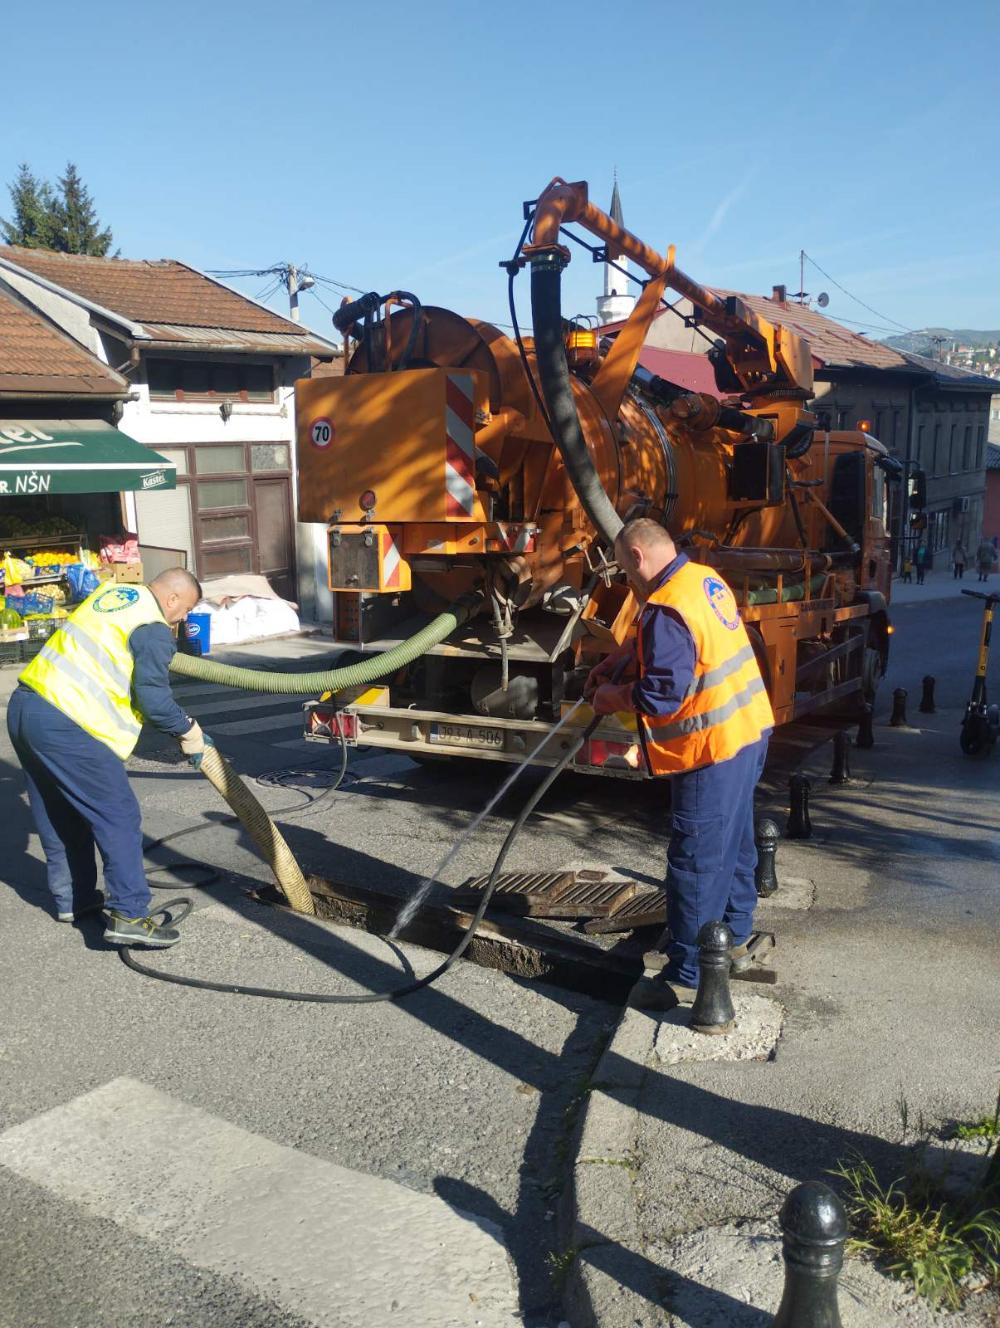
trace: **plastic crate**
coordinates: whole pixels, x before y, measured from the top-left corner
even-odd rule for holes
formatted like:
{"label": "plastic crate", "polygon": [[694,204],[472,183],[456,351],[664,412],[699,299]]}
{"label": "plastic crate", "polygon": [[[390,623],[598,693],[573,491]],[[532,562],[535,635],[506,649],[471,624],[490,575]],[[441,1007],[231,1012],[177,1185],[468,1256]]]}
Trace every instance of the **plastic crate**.
{"label": "plastic crate", "polygon": [[29,633],[29,643],[37,641],[42,643],[54,633],[65,619],[46,618],[28,619],[26,623]]}
{"label": "plastic crate", "polygon": [[28,662],[34,658],[42,649],[46,643],[46,639],[31,639],[21,643],[20,650],[20,658],[21,662]]}
{"label": "plastic crate", "polygon": [[23,659],[23,648],[31,642],[0,642],[0,667],[7,667],[20,665]]}

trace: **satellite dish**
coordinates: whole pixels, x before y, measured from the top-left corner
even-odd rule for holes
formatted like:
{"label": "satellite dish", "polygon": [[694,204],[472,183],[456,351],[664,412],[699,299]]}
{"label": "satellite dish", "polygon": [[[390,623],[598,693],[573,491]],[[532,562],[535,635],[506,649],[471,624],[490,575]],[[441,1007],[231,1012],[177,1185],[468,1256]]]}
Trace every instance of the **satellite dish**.
{"label": "satellite dish", "polygon": [[819,307],[824,308],[829,304],[829,295],[825,292],[821,292],[817,297],[817,303]]}

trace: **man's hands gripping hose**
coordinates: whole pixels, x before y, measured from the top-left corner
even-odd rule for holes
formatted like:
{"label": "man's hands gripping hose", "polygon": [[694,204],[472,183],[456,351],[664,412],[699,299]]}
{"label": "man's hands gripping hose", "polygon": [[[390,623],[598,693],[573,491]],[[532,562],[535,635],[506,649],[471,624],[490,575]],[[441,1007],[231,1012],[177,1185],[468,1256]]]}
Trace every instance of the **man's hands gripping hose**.
{"label": "man's hands gripping hose", "polygon": [[605,715],[634,709],[632,693],[633,685],[637,672],[637,661],[634,641],[630,641],[607,655],[591,670],[584,687],[584,698],[590,702],[595,714]]}
{"label": "man's hands gripping hose", "polygon": [[197,721],[192,721],[191,728],[178,738],[182,752],[195,770],[200,769],[206,747],[214,747],[214,742],[208,735],[204,733]]}

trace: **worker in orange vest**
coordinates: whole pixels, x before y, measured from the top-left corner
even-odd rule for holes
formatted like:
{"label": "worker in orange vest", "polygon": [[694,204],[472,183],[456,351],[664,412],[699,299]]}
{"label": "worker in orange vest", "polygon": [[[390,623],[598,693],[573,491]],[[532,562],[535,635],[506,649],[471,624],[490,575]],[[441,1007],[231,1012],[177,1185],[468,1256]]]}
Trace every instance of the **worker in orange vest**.
{"label": "worker in orange vest", "polygon": [[694,562],[676,548],[667,530],[650,518],[628,521],[616,540],[615,555],[642,607],[634,640],[612,653],[591,671],[584,691],[597,714],[634,711],[647,767],[653,776],[671,778],[672,826],[667,855],[667,964],[657,979],[642,979],[632,1001],[645,1009],[667,1009],[694,998],[698,980],[698,933],[705,922],[723,920],[734,932],[733,963],[736,968],[748,966],[747,948],[756,903],[753,795],[763,768],[774,718],[756,658],[731,589],[712,567]]}

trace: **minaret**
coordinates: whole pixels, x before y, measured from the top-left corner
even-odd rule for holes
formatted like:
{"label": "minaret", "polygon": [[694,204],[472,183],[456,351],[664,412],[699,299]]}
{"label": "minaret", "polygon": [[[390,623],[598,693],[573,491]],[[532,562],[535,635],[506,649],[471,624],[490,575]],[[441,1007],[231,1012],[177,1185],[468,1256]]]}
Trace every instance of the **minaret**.
{"label": "minaret", "polygon": [[[628,294],[628,278],[619,270],[606,263],[604,267],[604,294],[597,299],[597,315],[600,325],[625,320],[632,311],[635,303],[635,296]],[[624,227],[623,218],[616,171],[609,214],[618,225]],[[627,268],[627,262],[623,257],[616,260],[620,268]]]}

